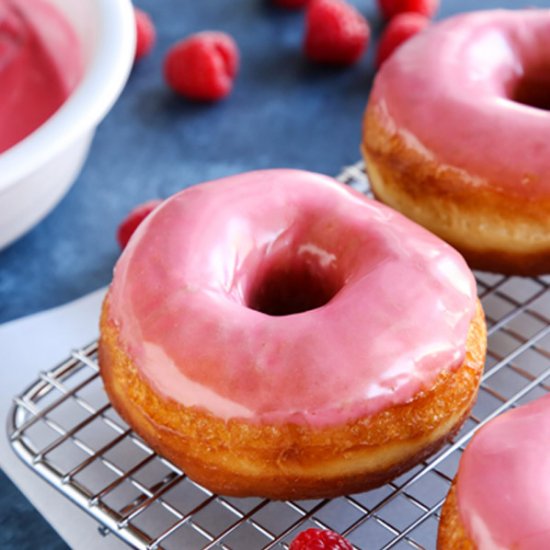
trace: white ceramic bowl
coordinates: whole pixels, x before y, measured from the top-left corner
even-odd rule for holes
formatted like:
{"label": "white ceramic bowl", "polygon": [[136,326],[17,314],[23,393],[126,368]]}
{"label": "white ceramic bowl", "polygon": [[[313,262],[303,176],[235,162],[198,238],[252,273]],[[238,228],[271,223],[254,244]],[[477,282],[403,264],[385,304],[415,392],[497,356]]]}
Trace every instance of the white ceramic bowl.
{"label": "white ceramic bowl", "polygon": [[52,209],[68,190],[79,174],[87,155],[96,128],[121,93],[132,66],[135,52],[135,24],[131,0],[48,0],[63,14],[75,30],[80,40],[84,59],[84,74],[80,83],[60,109],[45,123],[22,141],[0,155],[0,248],[4,247],[27,231],[38,222]]}

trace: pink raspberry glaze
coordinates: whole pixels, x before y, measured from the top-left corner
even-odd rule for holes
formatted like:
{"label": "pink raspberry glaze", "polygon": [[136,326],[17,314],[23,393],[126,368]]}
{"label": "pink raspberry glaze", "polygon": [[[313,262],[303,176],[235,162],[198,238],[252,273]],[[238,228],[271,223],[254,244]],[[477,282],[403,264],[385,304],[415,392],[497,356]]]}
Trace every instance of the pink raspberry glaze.
{"label": "pink raspberry glaze", "polygon": [[76,34],[63,17],[54,7],[44,0],[0,0],[0,153],[10,148],[45,122],[64,102],[80,80],[82,73],[81,52]]}
{"label": "pink raspberry glaze", "polygon": [[[467,330],[474,315],[476,299],[475,282],[462,257],[439,239],[387,207],[366,198],[330,178],[306,172],[289,170],[268,170],[239,175],[189,188],[161,204],[138,228],[116,266],[109,297],[109,315],[119,329],[120,342],[146,380],[161,394],[189,406],[197,406],[225,419],[238,418],[258,423],[281,422],[326,426],[352,420],[410,400],[419,390],[430,386],[440,372],[458,367],[464,359]],[[322,307],[291,315],[273,316],[247,307],[270,274],[299,272],[306,268],[337,294]]]}
{"label": "pink raspberry glaze", "polygon": [[370,101],[378,110],[389,132],[400,135],[419,151],[435,161],[469,173],[473,178],[472,185],[483,185],[490,180],[503,191],[522,197],[550,197],[550,143],[548,139],[550,112],[522,103],[547,100],[550,89],[550,10],[531,9],[523,11],[496,11],[476,12],[457,16],[435,25],[416,36],[401,48],[383,67],[376,78]]}
{"label": "pink raspberry glaze", "polygon": [[536,401],[504,414],[481,429],[468,446],[461,460],[456,484],[459,514],[468,534],[479,550],[538,550],[550,548],[550,401],[550,394]]}

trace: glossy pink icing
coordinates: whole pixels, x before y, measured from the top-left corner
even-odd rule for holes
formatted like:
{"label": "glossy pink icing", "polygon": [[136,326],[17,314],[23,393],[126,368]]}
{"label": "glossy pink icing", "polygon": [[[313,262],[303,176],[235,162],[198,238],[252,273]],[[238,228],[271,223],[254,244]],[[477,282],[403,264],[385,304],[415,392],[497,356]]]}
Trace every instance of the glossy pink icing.
{"label": "glossy pink icing", "polygon": [[51,5],[43,0],[0,0],[0,153],[13,146],[41,125],[62,105],[81,78],[82,68],[79,42],[74,32],[61,14]]}
{"label": "glossy pink icing", "polygon": [[540,550],[550,548],[550,394],[536,401],[506,413],[491,422],[481,429],[468,446],[461,460],[456,484],[459,513],[467,532],[478,550]]}
{"label": "glossy pink icing", "polygon": [[[475,310],[476,284],[462,257],[439,239],[387,207],[366,198],[330,178],[306,172],[290,170],[268,170],[239,175],[189,188],[164,202],[139,227],[117,263],[109,297],[111,319],[119,326],[121,346],[129,353],[142,375],[162,394],[188,406],[198,406],[224,418],[239,418],[257,422],[287,422],[324,426],[352,420],[410,400],[422,388],[429,387],[440,372],[457,368],[464,359],[466,334]],[[300,271],[300,266],[308,266],[331,286],[341,287],[334,298],[321,307],[293,315],[272,316],[247,307],[260,281],[275,270]]]}
{"label": "glossy pink icing", "polygon": [[457,16],[429,28],[409,41],[386,62],[376,79],[369,102],[379,110],[389,130],[402,136],[413,146],[435,161],[466,171],[475,177],[471,185],[482,185],[487,181],[506,192],[534,199],[550,196],[550,142],[547,137],[550,126],[550,111],[532,107],[513,100],[519,95],[550,96],[550,10],[531,9],[522,11],[495,11],[475,12]]}

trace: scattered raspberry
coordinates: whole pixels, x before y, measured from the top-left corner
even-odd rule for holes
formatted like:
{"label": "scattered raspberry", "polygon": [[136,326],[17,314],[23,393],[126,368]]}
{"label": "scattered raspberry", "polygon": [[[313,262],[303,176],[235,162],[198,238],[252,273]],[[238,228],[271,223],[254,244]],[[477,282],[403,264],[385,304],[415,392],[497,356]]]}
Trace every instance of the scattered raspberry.
{"label": "scattered raspberry", "polygon": [[439,7],[439,0],[378,0],[379,6],[382,13],[386,19],[390,19],[401,13],[407,12],[411,12],[420,14],[430,18],[435,14]]}
{"label": "scattered raspberry", "polygon": [[152,50],[156,40],[156,33],[154,25],[149,15],[145,12],[137,8],[134,8],[136,27],[136,43],[135,60],[138,61]]}
{"label": "scattered raspberry", "polygon": [[158,199],[155,199],[139,205],[133,209],[119,226],[117,232],[117,240],[122,250],[125,248],[132,235],[140,224],[162,201]]}
{"label": "scattered raspberry", "polygon": [[312,0],[309,5],[306,16],[306,32],[304,46],[306,55],[313,61],[334,64],[348,65],[357,61],[361,56],[367,45],[370,35],[370,29],[367,21],[354,7],[343,0]]}
{"label": "scattered raspberry", "polygon": [[311,0],[272,0],[273,4],[279,7],[290,9],[299,9],[305,7]]}
{"label": "scattered raspberry", "polygon": [[344,538],[340,535],[332,531],[328,530],[317,529],[311,528],[301,533],[294,539],[289,548],[289,550],[353,550],[352,545]]}
{"label": "scattered raspberry", "polygon": [[377,51],[376,64],[378,69],[384,62],[400,45],[425,28],[430,24],[430,20],[425,16],[415,13],[401,13],[391,20],[381,36]]}
{"label": "scattered raspberry", "polygon": [[229,94],[232,88],[234,79],[238,70],[239,60],[239,53],[237,45],[229,35],[221,32],[206,31],[191,36],[175,44],[168,52],[165,59],[164,68],[165,79],[172,89],[185,97],[196,100],[213,101],[221,99]]}

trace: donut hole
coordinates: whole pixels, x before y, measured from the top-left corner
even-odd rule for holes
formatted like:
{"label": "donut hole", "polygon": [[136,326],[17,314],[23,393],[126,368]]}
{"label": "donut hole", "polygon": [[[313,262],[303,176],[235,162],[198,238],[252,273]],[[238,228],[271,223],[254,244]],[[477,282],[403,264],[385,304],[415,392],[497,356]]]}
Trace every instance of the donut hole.
{"label": "donut hole", "polygon": [[550,66],[549,66],[526,72],[522,78],[517,82],[511,98],[515,102],[542,110],[550,111]]}
{"label": "donut hole", "polygon": [[329,266],[324,266],[306,259],[301,259],[298,261],[269,266],[264,272],[260,274],[252,287],[247,304],[248,308],[273,316],[283,316],[301,313],[319,308],[327,304],[339,291],[343,287],[343,282],[334,269]]}

